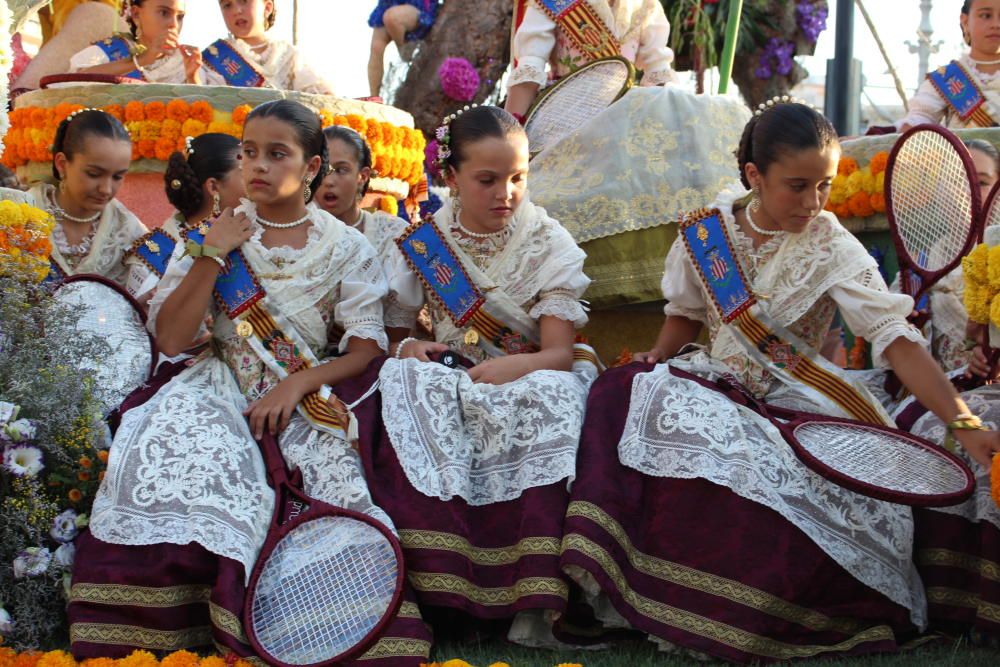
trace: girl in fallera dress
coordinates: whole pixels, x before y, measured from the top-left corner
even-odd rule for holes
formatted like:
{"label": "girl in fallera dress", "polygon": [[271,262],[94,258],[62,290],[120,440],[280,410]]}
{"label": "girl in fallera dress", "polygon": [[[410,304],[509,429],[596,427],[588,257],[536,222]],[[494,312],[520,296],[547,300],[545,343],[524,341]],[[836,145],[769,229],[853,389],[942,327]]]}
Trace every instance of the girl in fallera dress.
{"label": "girl in fallera dress", "polygon": [[183,83],[204,84],[201,53],[194,47],[180,43],[180,37],[186,13],[186,0],[125,0],[122,5],[122,12],[131,29],[131,35],[116,35],[87,47],[70,59],[70,71],[86,74],[98,74],[139,79],[152,83]]}
{"label": "girl in fallera dress", "polygon": [[[243,655],[252,655],[240,626],[245,584],[268,530],[274,498],[256,441],[267,434],[276,438],[289,467],[301,470],[306,493],[328,503],[368,514],[392,527],[389,517],[371,501],[359,455],[341,431],[316,418],[316,402],[306,409],[302,399],[364,372],[369,362],[388,348],[380,311],[386,288],[378,257],[363,236],[310,203],[327,167],[327,151],[319,117],[307,107],[292,101],[273,101],[257,107],[246,119],[242,147],[243,178],[249,196],[236,211],[226,208],[207,230],[188,230],[188,243],[178,248],[150,304],[150,325],[164,354],[177,355],[195,341],[208,314],[212,316],[212,342],[208,349],[142,404],[125,412],[114,438],[108,469],[92,511],[89,531],[79,542],[69,611],[74,653],[81,657],[126,655],[135,648],[175,650],[215,644]],[[426,659],[427,634],[413,608],[405,607],[387,631],[397,641],[373,647],[373,657],[414,665]],[[252,306],[257,316],[278,320],[287,346],[274,345],[274,336],[259,336],[232,304],[247,297],[243,290],[260,291],[263,297]],[[320,364],[331,343],[341,356]],[[151,598],[159,601],[153,614],[148,613]],[[240,292],[227,290],[234,281],[240,284]],[[282,355],[294,346],[294,360]]]}
{"label": "girl in fallera dress", "polygon": [[[823,210],[841,153],[835,130],[818,112],[800,103],[779,103],[755,116],[745,128],[738,155],[741,181],[722,193],[709,211],[690,216],[684,224],[698,234],[680,235],[667,256],[663,286],[667,318],[654,346],[628,366],[606,372],[591,389],[563,542],[562,564],[586,590],[599,618],[612,627],[631,626],[654,639],[738,662],[778,661],[841,653],[894,652],[927,624],[927,599],[912,560],[913,517],[910,508],[876,500],[843,489],[803,466],[773,424],[706,385],[734,378],[759,400],[806,412],[851,416],[823,391],[832,382],[857,399],[854,409],[884,423],[892,423],[876,396],[880,382],[868,382],[872,374],[855,375],[829,364],[816,352],[838,307],[848,327],[871,343],[874,363],[893,368],[905,386],[946,423],[977,465],[988,465],[991,453],[1000,450],[1000,435],[982,428],[925,348],[923,337],[906,320],[914,305],[910,296],[889,293],[874,260],[834,216]],[[759,348],[738,329],[722,320],[722,303],[735,307],[715,292],[721,268],[728,279],[736,275],[759,300],[748,312],[788,345]],[[808,357],[828,375],[829,383],[804,384],[786,371],[797,357]],[[738,264],[720,260],[701,247],[721,234]],[[706,326],[710,337],[707,348],[693,345]]]}
{"label": "girl in fallera dress", "polygon": [[128,291],[143,303],[147,300],[164,274],[176,247],[185,243],[184,232],[197,226],[204,221],[218,217],[225,208],[235,209],[247,194],[242,176],[240,158],[241,146],[239,140],[229,135],[216,133],[208,133],[189,140],[186,152],[175,152],[169,159],[164,176],[166,197],[176,211],[158,227],[137,241],[126,257],[126,264],[129,268]]}
{"label": "girl in fallera dress", "polygon": [[[476,107],[450,117],[440,133],[448,136],[439,162],[453,195],[432,218],[410,228],[396,243],[414,274],[420,275],[431,316],[433,340],[406,339],[390,348],[394,356],[380,366],[381,402],[371,400],[357,408],[360,422],[385,425],[362,429],[361,440],[375,502],[384,507],[400,530],[410,580],[421,604],[461,611],[477,619],[516,619],[510,637],[530,644],[552,641],[547,621],[566,610],[569,584],[558,569],[558,548],[568,483],[575,474],[575,456],[587,390],[597,372],[597,360],[587,346],[574,346],[575,333],[588,319],[579,300],[590,281],[582,271],[585,256],[561,226],[527,198],[528,155],[526,134],[514,118],[497,107]],[[465,367],[454,369],[430,361],[449,350],[465,358]],[[355,383],[336,392],[350,401],[366,388]]]}
{"label": "girl in fallera dress", "polygon": [[939,123],[951,128],[992,127],[1000,123],[1000,0],[964,0],[961,11],[960,23],[964,38],[970,49],[968,53],[929,74],[909,103],[909,112],[896,125],[900,132],[922,123]]}
{"label": "girl in fallera dress", "polygon": [[382,211],[369,212],[361,207],[362,200],[367,193],[373,173],[371,149],[364,138],[350,127],[333,126],[325,129],[330,159],[330,169],[317,195],[317,204],[340,220],[362,232],[375,249],[383,265],[389,290],[383,305],[383,318],[391,342],[399,342],[411,333],[423,301],[423,293],[419,282],[406,266],[395,244],[395,240],[405,229],[408,224],[402,219]]}
{"label": "girl in fallera dress", "polygon": [[88,109],[73,113],[59,124],[53,148],[53,177],[56,184],[39,183],[28,192],[29,203],[49,211],[57,222],[52,233],[51,271],[47,280],[56,281],[75,274],[98,274],[124,287],[127,281],[128,272],[123,260],[135,241],[147,233],[147,229],[115,196],[123,184],[131,163],[131,140],[125,127],[114,117],[100,110]]}
{"label": "girl in fallera dress", "polygon": [[292,44],[268,38],[267,33],[275,23],[277,10],[275,0],[220,0],[219,5],[229,34],[227,38],[219,39],[204,50],[202,54],[208,70],[206,84],[244,87],[264,87],[308,93],[333,95],[332,85],[310,66]]}

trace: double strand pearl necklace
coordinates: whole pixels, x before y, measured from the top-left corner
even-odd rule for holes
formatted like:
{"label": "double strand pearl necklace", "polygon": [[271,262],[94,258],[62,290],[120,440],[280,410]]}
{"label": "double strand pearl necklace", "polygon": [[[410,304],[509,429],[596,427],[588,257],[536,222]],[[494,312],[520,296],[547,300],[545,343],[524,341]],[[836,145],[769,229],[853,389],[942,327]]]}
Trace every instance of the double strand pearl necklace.
{"label": "double strand pearl necklace", "polygon": [[311,216],[311,213],[307,211],[306,215],[297,220],[287,223],[277,223],[267,220],[260,216],[255,214],[255,220],[262,226],[273,229],[290,229],[301,225],[309,221]]}
{"label": "double strand pearl necklace", "polygon": [[767,230],[760,227],[754,222],[749,205],[744,209],[746,220],[753,231],[763,236],[774,237],[784,233],[784,230],[779,229],[777,230]]}

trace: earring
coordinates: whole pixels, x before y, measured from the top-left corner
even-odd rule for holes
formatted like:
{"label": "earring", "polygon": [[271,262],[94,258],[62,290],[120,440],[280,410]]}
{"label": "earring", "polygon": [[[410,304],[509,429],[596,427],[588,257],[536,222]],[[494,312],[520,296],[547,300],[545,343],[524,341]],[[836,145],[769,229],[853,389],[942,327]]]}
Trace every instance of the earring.
{"label": "earring", "polygon": [[221,197],[219,192],[215,192],[213,196],[213,209],[212,211],[213,217],[219,217],[221,214]]}
{"label": "earring", "polygon": [[305,203],[309,203],[312,197],[312,190],[310,184],[306,183],[303,194]]}
{"label": "earring", "polygon": [[61,174],[60,173],[59,188],[59,189],[61,193],[65,193],[66,191],[66,185],[65,176]]}
{"label": "earring", "polygon": [[749,204],[749,208],[753,213],[757,213],[759,211],[761,204],[759,186],[755,186],[752,191],[753,195],[751,200]]}
{"label": "earring", "polygon": [[457,217],[461,211],[462,205],[459,191],[456,188],[451,190],[452,207],[455,216]]}

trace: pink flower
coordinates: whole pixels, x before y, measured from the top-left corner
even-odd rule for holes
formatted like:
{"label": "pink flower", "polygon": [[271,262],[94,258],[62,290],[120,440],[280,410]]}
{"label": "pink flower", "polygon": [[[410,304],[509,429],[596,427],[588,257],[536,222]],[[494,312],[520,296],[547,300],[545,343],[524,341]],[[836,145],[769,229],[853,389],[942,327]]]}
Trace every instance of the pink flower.
{"label": "pink flower", "polygon": [[442,90],[446,96],[457,101],[472,101],[480,85],[480,77],[475,68],[465,58],[446,58],[437,72],[441,83]]}

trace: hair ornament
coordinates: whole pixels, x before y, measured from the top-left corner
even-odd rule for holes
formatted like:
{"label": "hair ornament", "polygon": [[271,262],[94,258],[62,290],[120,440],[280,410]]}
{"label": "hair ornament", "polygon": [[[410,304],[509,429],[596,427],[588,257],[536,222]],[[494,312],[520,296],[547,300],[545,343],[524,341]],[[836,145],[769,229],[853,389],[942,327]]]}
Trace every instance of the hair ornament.
{"label": "hair ornament", "polygon": [[72,112],[65,119],[68,124],[72,122],[75,118],[77,116],[83,113],[91,111],[103,111],[96,108],[88,108],[82,108]]}
{"label": "hair ornament", "polygon": [[783,104],[801,104],[809,107],[816,111],[820,111],[817,108],[807,102],[806,100],[787,95],[780,95],[772,98],[763,103],[759,104],[754,112],[754,117],[759,117],[771,109]]}
{"label": "hair ornament", "polygon": [[194,137],[188,135],[185,139],[185,157],[188,158],[195,153],[193,147],[193,143]]}
{"label": "hair ornament", "polygon": [[182,183],[179,179],[173,179],[170,184],[171,189],[175,190],[176,191],[181,189],[183,184]]}
{"label": "hair ornament", "polygon": [[480,106],[474,103],[466,106],[447,116],[442,121],[442,125],[438,127],[435,133],[435,137],[438,143],[436,165],[440,173],[444,175],[447,169],[447,160],[451,157],[452,153],[450,143],[450,127],[452,122],[465,112]]}

